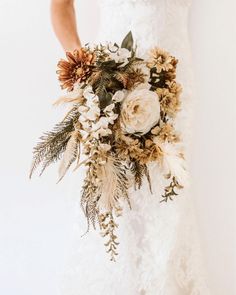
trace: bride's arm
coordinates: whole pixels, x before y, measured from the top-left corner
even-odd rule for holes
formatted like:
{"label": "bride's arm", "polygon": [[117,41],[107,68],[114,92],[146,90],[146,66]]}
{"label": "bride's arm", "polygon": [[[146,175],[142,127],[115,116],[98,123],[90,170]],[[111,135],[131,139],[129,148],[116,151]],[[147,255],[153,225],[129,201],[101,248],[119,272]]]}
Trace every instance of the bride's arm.
{"label": "bride's arm", "polygon": [[76,18],[74,6],[74,0],[51,0],[51,15],[53,27],[56,35],[59,40],[65,51],[72,51],[78,48],[82,45],[81,44],[78,34],[76,24]]}

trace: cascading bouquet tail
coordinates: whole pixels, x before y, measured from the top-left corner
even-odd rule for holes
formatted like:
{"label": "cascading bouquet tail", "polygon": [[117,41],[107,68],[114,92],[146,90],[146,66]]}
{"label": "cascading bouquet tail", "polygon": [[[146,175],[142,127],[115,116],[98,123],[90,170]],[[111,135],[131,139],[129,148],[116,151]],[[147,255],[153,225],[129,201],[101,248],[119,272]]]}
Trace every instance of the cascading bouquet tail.
{"label": "cascading bouquet tail", "polygon": [[[59,175],[59,181],[63,178],[73,163],[76,169],[83,165],[87,167],[81,198],[81,204],[88,222],[88,230],[91,225],[95,228],[97,223],[101,226],[102,236],[107,237],[106,249],[111,256],[111,260],[116,260],[118,243],[115,231],[117,224],[115,217],[122,214],[122,205],[125,200],[131,206],[129,195],[129,189],[132,185],[137,189],[141,188],[145,176],[152,192],[152,183],[149,173],[149,165],[152,161],[157,164],[164,177],[169,180],[169,185],[163,188],[162,201],[172,200],[177,194],[177,190],[183,188],[186,178],[184,155],[180,147],[180,136],[175,127],[176,114],[180,111],[181,101],[181,86],[176,81],[176,74],[177,60],[163,49],[153,47],[147,58],[139,58],[134,43],[131,31],[125,38],[120,47],[116,44],[99,45],[95,47],[86,46],[75,51],[67,53],[67,60],[61,60],[58,64],[58,74],[61,87],[67,90],[66,94],[57,100],[56,104],[70,104],[70,109],[63,120],[55,126],[53,130],[44,134],[34,149],[34,154],[30,177],[38,165],[42,166],[41,174],[50,164],[60,160]],[[85,160],[80,161],[80,153],[85,154]]]}

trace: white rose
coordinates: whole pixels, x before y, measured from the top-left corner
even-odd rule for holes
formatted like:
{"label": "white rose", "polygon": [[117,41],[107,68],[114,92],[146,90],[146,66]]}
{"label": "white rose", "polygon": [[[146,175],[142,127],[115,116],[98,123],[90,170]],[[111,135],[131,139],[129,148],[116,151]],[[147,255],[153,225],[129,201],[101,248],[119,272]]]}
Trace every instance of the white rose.
{"label": "white rose", "polygon": [[147,89],[137,89],[128,94],[124,100],[121,109],[121,128],[126,132],[132,134],[136,133],[145,134],[150,131],[151,128],[159,121],[160,117],[160,107],[158,95],[154,92]]}

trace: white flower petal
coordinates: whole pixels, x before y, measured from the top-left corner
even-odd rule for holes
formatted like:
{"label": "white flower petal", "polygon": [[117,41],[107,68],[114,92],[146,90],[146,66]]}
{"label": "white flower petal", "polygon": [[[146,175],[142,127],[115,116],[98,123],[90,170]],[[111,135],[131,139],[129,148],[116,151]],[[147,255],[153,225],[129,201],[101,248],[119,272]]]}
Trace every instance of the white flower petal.
{"label": "white flower petal", "polygon": [[78,110],[81,114],[88,111],[89,108],[85,106],[80,106],[79,105]]}
{"label": "white flower petal", "polygon": [[114,109],[115,105],[114,103],[113,103],[109,105],[104,109],[104,113],[110,112]]}
{"label": "white flower petal", "polygon": [[125,92],[120,90],[118,91],[113,95],[112,100],[113,102],[117,103],[118,102],[122,102],[125,96]]}

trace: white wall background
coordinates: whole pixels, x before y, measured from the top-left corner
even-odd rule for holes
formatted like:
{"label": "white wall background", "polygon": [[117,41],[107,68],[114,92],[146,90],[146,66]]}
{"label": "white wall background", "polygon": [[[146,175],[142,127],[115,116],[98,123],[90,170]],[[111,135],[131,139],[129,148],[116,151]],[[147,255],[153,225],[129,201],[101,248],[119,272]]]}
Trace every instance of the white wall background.
{"label": "white wall background", "polygon": [[[0,81],[1,89],[0,112],[0,294],[9,295],[59,295],[58,273],[63,270],[71,239],[71,229],[74,218],[72,212],[71,204],[66,197],[68,181],[56,186],[56,168],[52,168],[39,180],[36,176],[30,183],[27,177],[31,156],[32,146],[42,131],[46,130],[61,117],[63,110],[55,110],[50,106],[60,92],[55,73],[56,62],[63,54],[51,30],[49,16],[49,1],[15,0],[0,0]],[[196,204],[209,280],[213,295],[236,295],[235,276],[236,272],[235,237],[236,222],[235,217],[236,178],[235,143],[235,86],[236,82],[235,71],[235,9],[234,0],[193,0],[190,22],[190,28],[197,89],[197,100],[194,134],[194,162],[193,168],[194,188],[197,196]],[[81,0],[78,16],[82,40],[86,42],[93,39],[96,33],[98,19],[95,0]]]}

